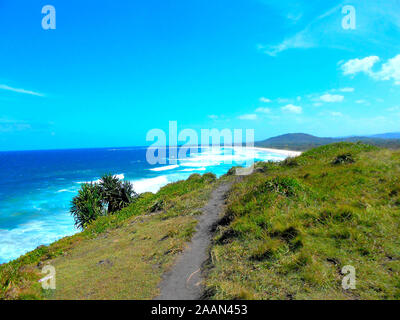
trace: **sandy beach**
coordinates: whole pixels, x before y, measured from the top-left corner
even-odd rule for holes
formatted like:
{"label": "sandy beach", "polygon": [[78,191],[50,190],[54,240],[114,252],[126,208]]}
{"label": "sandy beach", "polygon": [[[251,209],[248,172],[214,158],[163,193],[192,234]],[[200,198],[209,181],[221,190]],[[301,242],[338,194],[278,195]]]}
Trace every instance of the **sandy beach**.
{"label": "sandy beach", "polygon": [[287,157],[295,157],[300,155],[303,153],[300,151],[296,151],[280,149],[275,149],[259,147],[248,147],[248,149],[252,149],[262,151],[267,151],[273,153],[289,156]]}

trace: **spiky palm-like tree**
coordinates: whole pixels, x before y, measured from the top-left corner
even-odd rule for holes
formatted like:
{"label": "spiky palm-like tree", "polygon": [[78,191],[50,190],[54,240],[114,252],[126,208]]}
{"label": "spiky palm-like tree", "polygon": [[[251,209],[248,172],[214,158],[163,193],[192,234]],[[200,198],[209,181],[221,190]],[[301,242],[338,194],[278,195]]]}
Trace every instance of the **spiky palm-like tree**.
{"label": "spiky palm-like tree", "polygon": [[74,217],[76,226],[81,228],[85,228],[87,224],[94,220],[100,215],[113,214],[130,204],[137,196],[137,193],[134,191],[131,183],[127,181],[123,182],[117,177],[110,174],[104,174],[99,183],[83,184],[77,196],[72,200],[71,213]]}
{"label": "spiky palm-like tree", "polygon": [[100,180],[99,185],[104,202],[107,203],[107,208],[108,213],[113,213],[119,210],[120,205],[119,204],[120,192],[120,188],[121,182],[119,178],[110,174],[104,174]]}
{"label": "spiky palm-like tree", "polygon": [[120,210],[130,204],[137,195],[134,191],[131,183],[127,181],[122,182],[119,178],[110,174],[105,174],[100,180],[99,185],[101,189],[103,201],[107,203],[108,209],[108,213],[114,213]]}
{"label": "spiky palm-like tree", "polygon": [[96,184],[88,183],[82,185],[79,191],[77,196],[73,198],[71,208],[70,210],[75,220],[75,225],[79,228],[84,229],[90,222],[94,220],[98,217],[105,214],[105,211],[101,194],[101,188]]}

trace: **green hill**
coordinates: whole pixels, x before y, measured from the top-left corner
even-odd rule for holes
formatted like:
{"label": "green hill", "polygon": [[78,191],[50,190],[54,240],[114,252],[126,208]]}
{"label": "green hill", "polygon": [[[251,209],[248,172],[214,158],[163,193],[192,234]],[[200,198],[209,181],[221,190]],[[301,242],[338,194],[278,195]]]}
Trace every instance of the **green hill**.
{"label": "green hill", "polygon": [[305,151],[312,148],[337,142],[356,142],[361,141],[361,142],[377,146],[396,149],[400,147],[400,139],[398,139],[396,134],[377,135],[372,137],[366,137],[360,136],[337,138],[319,137],[302,133],[291,133],[274,137],[261,141],[255,143],[256,146],[270,148]]}

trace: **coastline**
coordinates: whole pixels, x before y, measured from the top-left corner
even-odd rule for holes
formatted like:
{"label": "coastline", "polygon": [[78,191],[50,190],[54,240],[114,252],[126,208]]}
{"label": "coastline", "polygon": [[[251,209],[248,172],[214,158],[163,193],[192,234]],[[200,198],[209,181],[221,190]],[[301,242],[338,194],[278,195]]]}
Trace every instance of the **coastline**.
{"label": "coastline", "polygon": [[[231,159],[232,163],[228,164],[223,163],[224,155],[204,154],[198,153],[199,158],[180,166],[174,165],[169,165],[153,168],[148,168],[150,175],[134,179],[128,175],[130,174],[122,169],[116,174],[120,179],[124,179],[132,183],[136,192],[141,193],[151,192],[155,194],[163,187],[174,182],[187,179],[191,173],[200,173],[213,172],[219,176],[229,171],[229,169],[235,166],[235,159]],[[10,261],[42,244],[46,245],[52,243],[65,236],[75,234],[76,230],[70,225],[71,218],[68,212],[61,208],[55,217],[62,220],[62,225],[66,231],[61,231],[59,222],[57,226],[53,226],[52,220],[35,220],[29,224],[25,223],[19,224],[8,230],[3,230],[3,236],[19,244],[18,246],[14,246],[11,252],[17,251],[17,254],[10,257],[8,252],[11,248],[7,249],[3,246],[3,253],[1,261],[3,263]],[[281,161],[277,158],[294,157],[302,153],[301,152],[286,150],[272,149],[259,147],[233,146],[231,148],[243,156],[242,161],[248,157],[264,158],[260,153],[272,153],[277,157],[272,161]],[[45,205],[52,202],[54,196],[59,202],[64,201],[67,205],[72,193],[78,192],[75,187],[84,182],[98,182],[98,178],[94,176],[93,179],[85,177],[77,178],[72,187],[68,185],[57,186],[54,190],[50,190],[55,193],[51,198],[47,193],[43,199]],[[36,241],[34,245],[30,246],[30,236],[33,240],[36,231],[42,233],[40,243]],[[214,163],[211,161],[214,156],[221,157]],[[268,157],[263,160],[257,161],[268,161]],[[41,202],[36,207],[41,208]],[[21,251],[21,247],[27,248]],[[54,207],[51,212],[55,212]]]}
{"label": "coastline", "polygon": [[289,150],[281,149],[276,149],[260,147],[246,147],[244,148],[250,149],[262,151],[267,151],[273,153],[279,154],[281,155],[285,155],[289,157],[295,157],[299,156],[304,152],[298,151]]}

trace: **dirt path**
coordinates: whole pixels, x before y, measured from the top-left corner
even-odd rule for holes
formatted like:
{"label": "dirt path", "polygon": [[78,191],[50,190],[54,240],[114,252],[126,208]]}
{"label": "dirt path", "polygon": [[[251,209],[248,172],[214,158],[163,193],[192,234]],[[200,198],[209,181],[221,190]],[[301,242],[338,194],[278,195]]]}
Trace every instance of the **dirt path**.
{"label": "dirt path", "polygon": [[170,271],[163,276],[163,280],[160,285],[160,295],[154,300],[193,300],[201,298],[203,291],[201,283],[202,279],[202,266],[208,257],[208,250],[211,242],[212,234],[211,228],[217,221],[225,203],[225,196],[231,186],[230,182],[221,185],[214,190],[208,203],[202,209],[203,214],[199,217],[196,232],[188,246],[180,256],[175,264]]}

